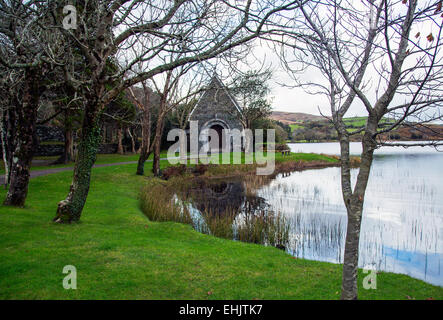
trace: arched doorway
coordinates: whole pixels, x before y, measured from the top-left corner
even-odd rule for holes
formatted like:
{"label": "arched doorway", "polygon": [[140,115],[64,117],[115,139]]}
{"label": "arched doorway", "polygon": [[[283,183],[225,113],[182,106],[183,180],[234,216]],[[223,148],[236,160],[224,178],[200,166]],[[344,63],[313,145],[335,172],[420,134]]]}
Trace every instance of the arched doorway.
{"label": "arched doorway", "polygon": [[226,136],[229,136],[229,131],[230,129],[228,124],[224,121],[220,119],[213,119],[208,121],[202,125],[200,133],[200,141],[207,147],[207,151],[216,152],[224,152],[223,147],[225,143],[224,143],[223,139],[226,139]]}
{"label": "arched doorway", "polygon": [[223,136],[223,131],[224,127],[219,124],[214,124],[209,128],[215,131],[217,133],[218,139],[210,139],[213,137],[209,136],[209,139],[211,150],[217,150],[221,151],[223,147],[223,140],[222,142]]}

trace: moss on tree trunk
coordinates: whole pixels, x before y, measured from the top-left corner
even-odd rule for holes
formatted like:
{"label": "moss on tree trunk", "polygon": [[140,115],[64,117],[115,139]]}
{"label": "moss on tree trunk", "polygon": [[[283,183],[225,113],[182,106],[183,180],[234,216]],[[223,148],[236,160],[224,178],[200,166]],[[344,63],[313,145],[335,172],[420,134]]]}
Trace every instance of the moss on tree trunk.
{"label": "moss on tree trunk", "polygon": [[86,111],[84,121],[83,119],[82,134],[78,147],[77,155],[75,163],[73,179],[68,196],[65,200],[59,202],[56,216],[53,220],[60,223],[68,223],[80,220],[81,214],[86,201],[89,190],[92,166],[93,166],[96,160],[96,155],[101,139],[100,133],[99,118],[95,111],[99,109],[93,107]]}

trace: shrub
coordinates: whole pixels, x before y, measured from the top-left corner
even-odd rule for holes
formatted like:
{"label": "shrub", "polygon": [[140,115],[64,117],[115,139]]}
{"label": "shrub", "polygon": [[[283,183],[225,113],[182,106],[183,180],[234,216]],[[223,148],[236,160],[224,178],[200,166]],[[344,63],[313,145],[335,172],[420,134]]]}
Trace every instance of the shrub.
{"label": "shrub", "polygon": [[201,175],[205,174],[208,169],[208,165],[204,164],[198,164],[194,167],[193,172],[196,175]]}
{"label": "shrub", "polygon": [[[289,146],[285,143],[276,143],[275,142],[274,147],[275,152],[280,152],[286,150],[290,150]],[[267,145],[264,145],[262,150],[266,152],[268,148],[267,149]]]}
{"label": "shrub", "polygon": [[162,177],[166,180],[167,180],[172,177],[184,175],[182,174],[186,173],[187,168],[186,167],[184,164],[183,164],[176,166],[172,166],[167,168],[162,171]]}

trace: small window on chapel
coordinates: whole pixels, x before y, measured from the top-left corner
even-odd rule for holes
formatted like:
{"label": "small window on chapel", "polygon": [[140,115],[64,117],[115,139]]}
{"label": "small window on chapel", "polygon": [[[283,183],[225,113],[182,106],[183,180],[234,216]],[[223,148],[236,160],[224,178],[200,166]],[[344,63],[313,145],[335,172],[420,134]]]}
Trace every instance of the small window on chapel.
{"label": "small window on chapel", "polygon": [[219,90],[218,87],[215,91],[214,96],[214,102],[217,103],[218,101],[218,94]]}

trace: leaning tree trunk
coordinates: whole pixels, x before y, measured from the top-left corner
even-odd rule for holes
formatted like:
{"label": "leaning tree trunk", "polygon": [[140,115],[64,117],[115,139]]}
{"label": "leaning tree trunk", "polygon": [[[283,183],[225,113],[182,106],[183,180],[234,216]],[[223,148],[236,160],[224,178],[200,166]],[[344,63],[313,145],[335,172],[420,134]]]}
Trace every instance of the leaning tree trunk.
{"label": "leaning tree trunk", "polygon": [[52,220],[59,223],[69,223],[79,220],[89,192],[91,172],[92,167],[95,162],[98,148],[101,140],[100,133],[99,117],[98,110],[102,109],[95,104],[87,105],[86,108],[82,126],[81,138],[78,145],[73,178],[68,196],[65,200],[59,202],[56,217]]}
{"label": "leaning tree trunk", "polygon": [[[341,299],[346,300],[356,300],[358,297],[358,270],[359,244],[363,207],[364,199],[373,159],[373,154],[376,145],[373,138],[377,125],[374,123],[368,123],[365,133],[362,139],[362,145],[363,149],[356,183],[353,192],[352,190],[350,169],[349,146],[349,137],[340,136],[341,152],[341,169],[343,198],[346,206],[348,219],[346,237],[343,266]],[[368,122],[375,121],[370,115]]]}
{"label": "leaning tree trunk", "polygon": [[148,142],[148,144],[146,144],[142,145],[140,152],[140,154],[137,165],[137,169],[136,174],[139,175],[144,175],[144,165],[146,161],[149,157],[151,153],[151,149]]}
{"label": "leaning tree trunk", "polygon": [[3,205],[24,206],[28,191],[28,187],[30,176],[30,170],[36,142],[36,128],[37,112],[40,96],[39,79],[31,72],[26,72],[25,82],[24,84],[22,102],[16,103],[16,113],[18,125],[16,129],[16,145],[12,157],[12,163],[10,167],[10,183],[7,195]]}

